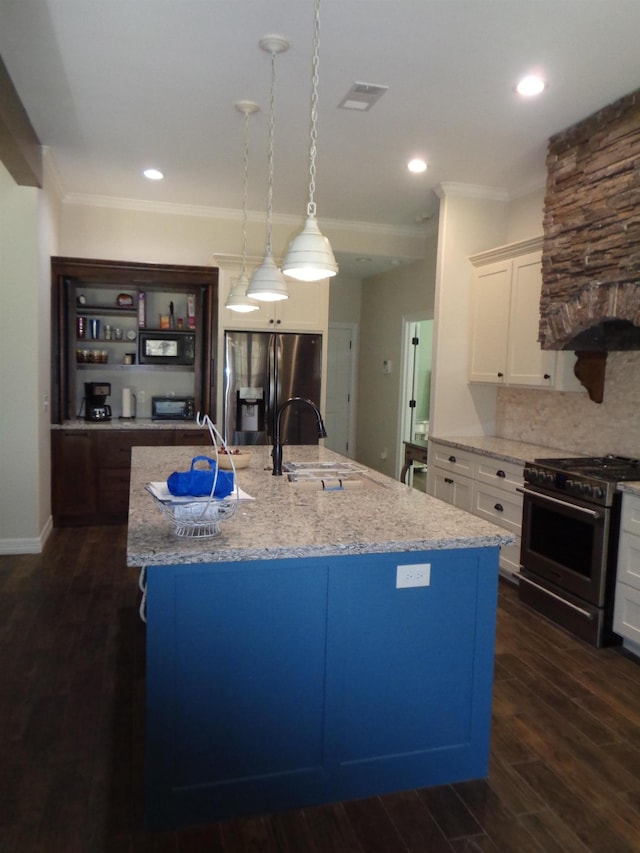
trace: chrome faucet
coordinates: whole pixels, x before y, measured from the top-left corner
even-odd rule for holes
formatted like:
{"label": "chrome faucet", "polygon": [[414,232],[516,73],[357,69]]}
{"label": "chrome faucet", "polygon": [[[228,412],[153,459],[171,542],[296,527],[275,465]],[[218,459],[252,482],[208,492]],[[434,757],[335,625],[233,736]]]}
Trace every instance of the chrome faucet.
{"label": "chrome faucet", "polygon": [[324,438],[328,436],[320,412],[315,403],[308,399],[300,397],[292,397],[285,401],[277,412],[275,428],[275,432],[274,445],[272,450],[273,464],[273,476],[282,476],[282,452],[281,429],[281,416],[285,409],[294,404],[304,405],[312,409],[317,419],[318,433],[318,438]]}

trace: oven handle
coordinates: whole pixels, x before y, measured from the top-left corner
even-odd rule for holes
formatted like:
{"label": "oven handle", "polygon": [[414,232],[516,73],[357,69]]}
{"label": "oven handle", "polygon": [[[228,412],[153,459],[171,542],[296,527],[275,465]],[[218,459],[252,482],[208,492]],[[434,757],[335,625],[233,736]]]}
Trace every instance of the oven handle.
{"label": "oven handle", "polygon": [[587,620],[591,621],[595,618],[595,614],[577,606],[558,595],[552,592],[546,588],[534,582],[528,578],[520,574],[520,582],[524,581],[544,593],[560,602],[565,606],[570,608],[586,618]]}
{"label": "oven handle", "polygon": [[586,514],[597,520],[601,518],[602,514],[600,511],[588,509],[566,501],[563,501],[553,497],[528,490],[518,488],[517,491],[520,491],[524,495],[540,498],[544,501],[553,503],[580,513]]}

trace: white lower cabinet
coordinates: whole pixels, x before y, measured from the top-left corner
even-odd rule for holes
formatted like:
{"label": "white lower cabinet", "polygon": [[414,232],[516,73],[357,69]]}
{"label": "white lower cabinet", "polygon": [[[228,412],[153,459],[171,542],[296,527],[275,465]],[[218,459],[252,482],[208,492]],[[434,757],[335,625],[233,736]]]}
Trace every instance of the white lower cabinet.
{"label": "white lower cabinet", "polygon": [[432,466],[432,492],[434,496],[461,509],[471,512],[472,498],[473,455],[465,451],[461,451],[435,443],[428,445],[429,462],[428,467]]}
{"label": "white lower cabinet", "polygon": [[432,471],[429,491],[436,497],[480,517],[514,533],[516,540],[514,544],[501,547],[499,566],[503,574],[512,577],[519,573],[520,563],[520,544],[523,498],[521,491],[523,484],[523,464],[504,461],[496,457],[451,448],[434,440],[429,443],[429,467]]}
{"label": "white lower cabinet", "polygon": [[471,512],[472,500],[472,478],[461,475],[452,473],[445,468],[436,468],[434,476],[434,496],[463,510]]}
{"label": "white lower cabinet", "polygon": [[618,558],[613,627],[614,631],[621,635],[631,651],[640,654],[640,497],[624,493],[622,501],[622,514]]}

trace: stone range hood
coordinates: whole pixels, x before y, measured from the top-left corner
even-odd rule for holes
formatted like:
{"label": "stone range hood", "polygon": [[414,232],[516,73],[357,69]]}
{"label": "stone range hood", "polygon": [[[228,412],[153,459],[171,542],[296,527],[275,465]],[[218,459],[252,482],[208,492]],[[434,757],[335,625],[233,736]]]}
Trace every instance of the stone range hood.
{"label": "stone range hood", "polygon": [[640,89],[549,139],[547,156],[547,181],[544,209],[544,228],[539,340],[543,349],[576,351],[578,358],[576,373],[596,402],[602,401],[606,355],[609,351],[640,350]]}

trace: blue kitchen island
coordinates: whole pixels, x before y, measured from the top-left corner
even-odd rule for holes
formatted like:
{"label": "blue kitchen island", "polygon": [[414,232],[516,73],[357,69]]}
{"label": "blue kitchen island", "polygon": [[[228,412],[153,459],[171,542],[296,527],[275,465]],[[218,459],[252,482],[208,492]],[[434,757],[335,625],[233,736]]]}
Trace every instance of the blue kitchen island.
{"label": "blue kitchen island", "polygon": [[[147,826],[167,828],[484,777],[488,769],[499,546],[513,541],[510,533],[370,470],[362,488],[324,493],[271,475],[269,448],[254,448],[251,466],[238,472],[239,485],[255,499],[242,502],[216,538],[200,540],[180,538],[145,489],[145,483],[165,480],[173,470],[185,470],[202,448],[133,448],[128,543],[128,565],[145,568],[147,635],[146,751],[145,777]],[[285,447],[285,459],[337,461],[343,458],[319,447]]]}

